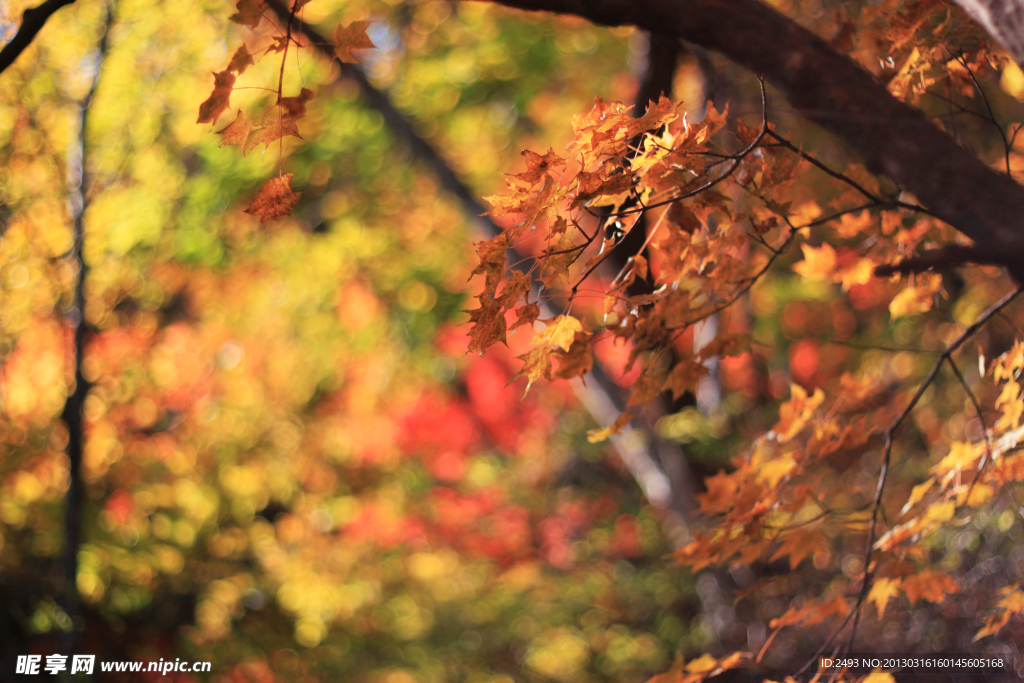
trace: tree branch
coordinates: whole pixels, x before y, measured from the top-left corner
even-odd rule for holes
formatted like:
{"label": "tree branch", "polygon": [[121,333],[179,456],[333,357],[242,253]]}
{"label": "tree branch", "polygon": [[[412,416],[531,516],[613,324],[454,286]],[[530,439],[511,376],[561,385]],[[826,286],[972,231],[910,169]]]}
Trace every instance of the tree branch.
{"label": "tree branch", "polygon": [[107,52],[109,31],[113,22],[114,10],[112,2],[107,5],[104,23],[98,45],[99,58],[89,91],[78,103],[78,132],[69,149],[67,167],[68,202],[73,221],[73,245],[66,257],[75,275],[72,303],[64,315],[65,324],[73,336],[73,384],[66,399],[61,418],[67,424],[69,435],[66,451],[69,465],[69,484],[65,504],[65,516],[63,608],[71,620],[72,626],[65,636],[64,648],[69,655],[77,652],[80,604],[77,585],[78,555],[81,542],[82,510],[85,492],[81,469],[85,437],[83,407],[91,385],[82,373],[86,334],[89,328],[85,320],[85,281],[88,268],[83,258],[84,215],[88,202],[87,196],[89,181],[87,166],[87,148],[85,138],[89,111],[100,80],[103,60]]}
{"label": "tree branch", "polygon": [[[886,175],[911,193],[934,214],[982,246],[995,246],[1018,255],[1024,252],[1024,234],[1019,225],[1024,212],[1024,188],[1005,175],[995,171],[931,123],[921,112],[895,98],[869,73],[814,34],[758,0],[494,0],[500,4],[521,9],[574,14],[603,25],[630,25],[675,36],[721,53],[769,81],[782,92],[798,113],[844,140],[863,160],[870,171]],[[1017,280],[1024,281],[1024,259],[1008,257],[1005,263]]]}
{"label": "tree branch", "polygon": [[961,245],[950,245],[939,249],[927,250],[894,264],[885,264],[877,266],[874,271],[875,275],[881,277],[890,276],[897,273],[906,274],[936,269],[948,269],[961,266],[970,263],[981,265],[998,265],[1006,263],[1007,255],[996,249]]}
{"label": "tree branch", "polygon": [[51,15],[66,5],[72,4],[75,0],[48,0],[44,3],[34,8],[24,10],[22,23],[13,39],[0,50],[0,73],[7,69],[30,44],[36,35],[42,28]]}

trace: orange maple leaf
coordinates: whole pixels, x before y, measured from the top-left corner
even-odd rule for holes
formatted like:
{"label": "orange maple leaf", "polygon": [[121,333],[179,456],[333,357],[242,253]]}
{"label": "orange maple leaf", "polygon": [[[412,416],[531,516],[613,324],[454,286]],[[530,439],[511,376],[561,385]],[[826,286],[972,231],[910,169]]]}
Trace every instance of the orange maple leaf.
{"label": "orange maple leaf", "polygon": [[522,150],[521,154],[525,159],[528,171],[513,176],[518,179],[534,185],[546,174],[548,170],[555,166],[565,166],[566,160],[554,154],[553,149],[549,148],[548,152],[543,156],[529,150]]}
{"label": "orange maple leaf", "polygon": [[496,342],[506,343],[506,336],[507,328],[505,318],[500,303],[492,298],[480,296],[480,308],[463,311],[470,315],[470,322],[474,325],[469,331],[470,341],[466,352],[484,351]]}
{"label": "orange maple leaf", "polygon": [[236,5],[237,13],[228,18],[235,23],[249,26],[254,29],[258,26],[267,7],[263,0],[239,0]]}
{"label": "orange maple leaf", "polygon": [[948,594],[959,592],[960,588],[954,580],[944,573],[933,570],[925,570],[918,574],[907,577],[903,581],[902,587],[911,603],[915,603],[922,598],[933,603],[942,602]]}
{"label": "orange maple leaf", "polygon": [[209,98],[200,105],[198,123],[214,123],[219,116],[229,105],[229,100],[236,77],[228,70],[213,73],[215,77],[215,87]]}
{"label": "orange maple leaf", "polygon": [[509,330],[510,332],[523,325],[532,326],[539,316],[540,312],[539,305],[535,304],[528,304],[518,308],[515,312],[517,317],[516,321]]}
{"label": "orange maple leaf", "polygon": [[485,288],[481,296],[493,297],[496,291],[497,286],[505,272],[506,254],[509,244],[507,234],[503,233],[492,239],[474,244],[480,261],[476,268],[471,272],[471,276],[479,274],[485,276]]}
{"label": "orange maple leaf", "polygon": [[370,49],[376,47],[366,33],[367,28],[373,21],[353,21],[346,27],[339,26],[335,34],[336,47],[335,54],[341,62],[357,65],[358,61],[352,54],[353,49]]}
{"label": "orange maple leaf", "polygon": [[293,119],[279,119],[270,121],[270,124],[259,129],[252,141],[250,148],[258,146],[260,144],[265,144],[268,148],[270,143],[289,135],[302,139],[302,137],[298,132],[297,125]]}
{"label": "orange maple leaf", "polygon": [[232,145],[237,145],[241,147],[243,152],[243,157],[246,154],[249,148],[247,144],[249,136],[253,128],[252,122],[245,119],[243,112],[239,110],[235,120],[226,127],[216,133],[223,136],[220,147]]}
{"label": "orange maple leaf", "polygon": [[806,244],[801,245],[804,255],[804,260],[793,265],[792,269],[799,274],[806,280],[815,281],[830,279],[836,264],[836,251],[827,243],[823,243],[821,247],[816,247]]}
{"label": "orange maple leaf", "polygon": [[294,174],[287,174],[280,177],[273,178],[265,182],[245,212],[251,215],[259,215],[262,225],[268,221],[290,215],[291,211],[297,203],[302,193],[293,192],[289,184]]}

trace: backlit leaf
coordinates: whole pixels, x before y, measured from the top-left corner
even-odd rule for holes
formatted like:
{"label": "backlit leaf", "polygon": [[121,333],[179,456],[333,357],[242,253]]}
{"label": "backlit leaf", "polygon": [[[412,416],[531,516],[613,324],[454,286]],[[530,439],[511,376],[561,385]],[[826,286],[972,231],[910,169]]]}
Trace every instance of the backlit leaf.
{"label": "backlit leaf", "polygon": [[836,251],[827,243],[823,243],[819,248],[806,244],[800,245],[804,255],[804,260],[797,263],[793,266],[793,270],[802,276],[804,280],[813,281],[830,280],[836,264]]}
{"label": "backlit leaf", "polygon": [[568,352],[574,342],[576,333],[583,331],[581,322],[576,318],[570,315],[560,315],[548,322],[544,331],[537,333],[532,342],[536,345],[560,347],[564,351]]}
{"label": "backlit leaf", "polygon": [[347,26],[343,27],[339,25],[335,34],[335,54],[340,61],[351,64],[355,64],[359,61],[352,55],[352,50],[372,49],[376,47],[367,35],[366,30],[373,21],[353,21]]}
{"label": "backlit leaf", "polygon": [[293,174],[286,175],[268,180],[261,187],[259,191],[245,212],[252,215],[259,216],[261,224],[286,216],[290,215],[291,211],[298,202],[301,194],[292,191],[290,184]]}
{"label": "backlit leaf", "polygon": [[236,5],[237,13],[229,17],[231,21],[254,28],[258,26],[267,7],[263,0],[239,0]]}
{"label": "backlit leaf", "polygon": [[197,123],[214,123],[222,112],[228,108],[230,97],[235,80],[235,75],[226,70],[214,73],[215,81],[214,89],[209,98],[200,105]]}

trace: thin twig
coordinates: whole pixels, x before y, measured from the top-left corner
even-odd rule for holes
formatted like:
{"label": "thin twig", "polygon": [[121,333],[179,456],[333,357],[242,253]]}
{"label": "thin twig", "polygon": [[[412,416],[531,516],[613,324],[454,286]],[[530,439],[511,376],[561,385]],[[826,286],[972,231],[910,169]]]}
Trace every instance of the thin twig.
{"label": "thin twig", "polygon": [[886,442],[872,507],[872,512],[864,558],[864,571],[862,588],[852,611],[856,614],[848,643],[852,645],[855,637],[861,608],[871,583],[872,575],[870,561],[875,541],[879,511],[891,461],[893,439],[893,435],[920,400],[937,375],[943,363],[948,361],[956,350],[969,339],[986,323],[1020,294],[1024,288],[1018,287],[1008,293],[988,309],[953,342],[941,355],[918,388],[911,400],[883,432]]}
{"label": "thin twig", "polygon": [[86,134],[89,112],[100,81],[103,60],[108,48],[108,38],[115,11],[113,0],[107,4],[103,30],[98,43],[98,61],[88,93],[77,103],[79,111],[78,134],[69,153],[68,168],[68,201],[73,219],[73,246],[66,258],[75,274],[72,303],[64,316],[64,324],[73,332],[73,367],[69,373],[73,378],[73,387],[69,390],[62,413],[62,418],[68,428],[67,454],[69,483],[66,498],[65,519],[63,608],[71,622],[71,627],[64,636],[64,646],[68,654],[77,653],[80,603],[77,585],[78,557],[81,540],[82,508],[84,497],[84,484],[81,471],[85,437],[83,407],[91,385],[83,374],[83,365],[86,333],[90,329],[85,318],[85,285],[88,269],[83,257],[84,235],[84,216],[88,203],[89,177],[88,172]]}

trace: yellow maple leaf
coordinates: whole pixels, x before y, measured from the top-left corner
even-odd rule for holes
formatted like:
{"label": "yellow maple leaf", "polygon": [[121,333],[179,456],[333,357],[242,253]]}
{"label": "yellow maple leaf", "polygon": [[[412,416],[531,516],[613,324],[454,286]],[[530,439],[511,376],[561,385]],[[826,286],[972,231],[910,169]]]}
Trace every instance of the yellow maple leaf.
{"label": "yellow maple leaf", "polygon": [[833,272],[836,262],[836,251],[827,243],[823,243],[821,247],[814,247],[807,244],[800,245],[804,255],[804,260],[793,265],[793,270],[802,276],[804,280],[817,281],[829,279]]}
{"label": "yellow maple leaf", "polygon": [[898,595],[901,582],[900,578],[879,577],[874,582],[868,595],[867,600],[875,603],[879,619],[882,620],[889,599]]}
{"label": "yellow maple leaf", "polygon": [[534,345],[557,346],[568,352],[575,338],[575,333],[583,331],[581,322],[572,316],[562,315],[548,321],[547,326],[544,331],[536,334],[533,341]]}
{"label": "yellow maple leaf", "polygon": [[866,258],[860,258],[855,262],[843,268],[833,276],[833,281],[841,282],[843,291],[848,291],[851,287],[868,283],[873,277],[874,269],[876,264],[870,259]]}
{"label": "yellow maple leaf", "polygon": [[1024,402],[1021,395],[1021,388],[1017,381],[1011,379],[1007,382],[995,403],[996,408],[1001,408],[1002,414],[995,426],[997,430],[1005,431],[1017,428],[1020,423],[1021,417],[1024,412]]}
{"label": "yellow maple leaf", "polygon": [[936,478],[933,476],[926,481],[914,487],[913,488],[907,501],[901,510],[901,514],[904,514],[910,510],[916,503],[920,501],[933,484]]}
{"label": "yellow maple leaf", "polygon": [[891,319],[895,319],[931,310],[934,302],[934,295],[941,289],[941,276],[935,275],[922,274],[917,277],[920,284],[908,287],[898,293],[889,304],[889,308]]}
{"label": "yellow maple leaf", "polygon": [[626,412],[619,415],[613,424],[603,429],[595,429],[587,431],[587,438],[589,443],[597,443],[603,441],[620,432],[635,416],[631,412]]}
{"label": "yellow maple leaf", "polygon": [[862,679],[859,683],[895,683],[895,679],[890,673],[881,671],[873,671]]}
{"label": "yellow maple leaf", "polygon": [[941,475],[970,468],[985,452],[985,445],[982,441],[977,443],[955,442],[950,445],[950,452],[936,465],[931,468],[930,473]]}
{"label": "yellow maple leaf", "polygon": [[712,655],[704,653],[701,657],[691,661],[685,665],[685,671],[692,673],[697,673],[710,672],[718,666],[718,661]]}
{"label": "yellow maple leaf", "polygon": [[812,396],[808,397],[807,393],[799,384],[791,384],[791,399],[780,406],[779,413],[779,421],[773,429],[777,439],[781,444],[790,440],[804,428],[816,409],[821,405],[825,397],[821,389],[817,388]]}

